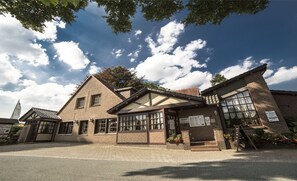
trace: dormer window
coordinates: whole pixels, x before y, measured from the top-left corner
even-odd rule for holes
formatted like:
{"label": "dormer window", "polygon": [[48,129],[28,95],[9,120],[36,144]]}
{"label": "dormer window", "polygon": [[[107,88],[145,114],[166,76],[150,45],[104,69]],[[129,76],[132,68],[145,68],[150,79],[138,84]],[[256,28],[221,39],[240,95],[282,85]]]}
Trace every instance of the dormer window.
{"label": "dormer window", "polygon": [[79,109],[84,108],[85,102],[85,97],[81,97],[83,98],[78,98],[76,102],[76,109]]}
{"label": "dormer window", "polygon": [[95,94],[97,95],[92,95],[91,98],[91,102],[90,106],[99,106],[101,103],[101,94]]}

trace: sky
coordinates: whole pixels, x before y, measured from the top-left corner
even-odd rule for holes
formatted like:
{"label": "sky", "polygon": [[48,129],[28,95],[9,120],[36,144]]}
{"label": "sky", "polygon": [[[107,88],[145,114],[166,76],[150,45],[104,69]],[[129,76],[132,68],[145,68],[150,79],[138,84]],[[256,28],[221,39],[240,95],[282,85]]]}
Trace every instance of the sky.
{"label": "sky", "polygon": [[166,88],[174,90],[192,87],[198,87],[202,90],[211,86],[210,81],[216,73],[220,73],[228,79],[265,63],[269,65],[264,77],[270,89],[297,91],[297,1],[291,0],[278,1],[273,0],[265,10],[255,15],[240,15],[234,14],[228,17],[219,25],[210,24],[197,26],[192,25],[186,26],[181,23],[184,12],[176,15],[167,20],[159,22],[147,22],[139,12],[134,16],[132,32],[115,34],[102,18],[105,14],[104,9],[98,8],[95,4],[91,4],[84,10],[78,11],[76,20],[70,24],[66,24],[58,19],[46,23],[45,31],[41,33],[23,28],[19,21],[7,14],[0,16],[0,117],[9,118],[18,100],[20,99],[23,115],[32,107],[54,110],[58,111],[66,102],[75,90],[76,85],[81,83],[86,76],[101,71],[104,67],[119,66],[124,66],[136,72],[137,76],[142,77],[147,80],[155,82]]}

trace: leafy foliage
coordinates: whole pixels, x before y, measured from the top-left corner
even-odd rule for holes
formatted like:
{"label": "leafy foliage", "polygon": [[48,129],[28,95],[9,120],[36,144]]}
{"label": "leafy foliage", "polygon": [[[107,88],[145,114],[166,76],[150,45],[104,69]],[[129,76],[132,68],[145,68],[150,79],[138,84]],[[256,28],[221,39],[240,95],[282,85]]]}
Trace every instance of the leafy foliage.
{"label": "leafy foliage", "polygon": [[136,89],[137,90],[139,90],[145,87],[149,88],[158,89],[165,89],[155,83],[145,81],[141,78],[139,78],[136,76],[136,72],[130,70],[125,67],[121,66],[117,66],[113,67],[105,68],[103,71],[96,74],[94,75],[106,81],[112,85],[118,88],[128,87],[132,87]]}
{"label": "leafy foliage", "polygon": [[188,1],[176,0],[99,0],[0,0],[0,14],[9,13],[20,21],[24,27],[39,31],[42,31],[44,26],[45,21],[50,21],[58,17],[67,23],[71,23],[75,18],[74,13],[86,7],[89,2],[96,2],[99,7],[103,7],[106,13],[103,17],[115,33],[132,31],[132,20],[134,15],[138,9],[141,11],[145,19],[151,21],[159,21],[167,19],[184,10],[187,12],[183,20],[185,24],[203,25],[208,23],[219,24],[227,17],[233,13],[240,14],[254,14],[265,9],[270,1],[268,0],[190,0]]}
{"label": "leafy foliage", "polygon": [[219,74],[215,74],[215,75],[210,82],[211,82],[212,87],[213,86],[226,80],[227,80],[223,75]]}

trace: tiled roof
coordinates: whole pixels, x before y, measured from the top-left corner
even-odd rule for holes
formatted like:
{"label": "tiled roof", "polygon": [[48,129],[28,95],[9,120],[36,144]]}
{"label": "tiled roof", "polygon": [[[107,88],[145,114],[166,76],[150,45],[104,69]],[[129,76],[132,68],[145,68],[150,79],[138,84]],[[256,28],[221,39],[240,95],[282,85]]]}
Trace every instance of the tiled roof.
{"label": "tiled roof", "polygon": [[198,87],[194,87],[185,89],[177,90],[173,90],[176,92],[189,95],[198,96],[200,94],[199,91]]}
{"label": "tiled roof", "polygon": [[0,118],[0,124],[11,124],[18,123],[18,120],[16,119],[2,118]]}
{"label": "tiled roof", "polygon": [[281,90],[270,90],[272,94],[276,94],[289,95],[297,95],[297,91],[293,91]]}
{"label": "tiled roof", "polygon": [[60,120],[61,118],[57,115],[57,111],[47,110],[45,109],[35,108],[34,107],[32,108],[19,119],[20,121],[24,121],[31,115],[33,114],[31,113],[36,113],[39,117],[43,119],[47,119]]}
{"label": "tiled roof", "polygon": [[38,116],[42,118],[55,119],[59,119],[61,118],[57,116],[57,111],[48,110],[44,109],[36,108],[32,108],[32,109]]}

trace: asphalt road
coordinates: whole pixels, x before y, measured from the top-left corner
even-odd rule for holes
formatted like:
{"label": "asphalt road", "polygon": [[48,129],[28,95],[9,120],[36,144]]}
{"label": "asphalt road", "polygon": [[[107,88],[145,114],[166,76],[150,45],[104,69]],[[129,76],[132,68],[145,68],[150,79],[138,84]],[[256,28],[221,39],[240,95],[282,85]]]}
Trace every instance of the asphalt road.
{"label": "asphalt road", "polygon": [[74,159],[64,158],[58,158],[22,156],[0,156],[0,181],[73,181],[80,180],[78,181],[90,180],[94,181],[109,180],[282,180],[297,180],[297,163],[275,162],[210,162],[182,163],[178,164],[154,162],[141,162],[97,160]]}

